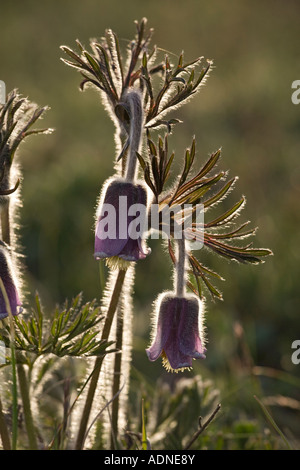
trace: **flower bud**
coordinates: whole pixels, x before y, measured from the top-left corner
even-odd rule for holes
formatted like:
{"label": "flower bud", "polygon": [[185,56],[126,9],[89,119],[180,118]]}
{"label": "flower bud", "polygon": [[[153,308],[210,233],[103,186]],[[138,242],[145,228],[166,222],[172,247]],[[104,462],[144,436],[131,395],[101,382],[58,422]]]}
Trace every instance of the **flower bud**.
{"label": "flower bud", "polygon": [[94,255],[95,259],[112,258],[128,261],[137,261],[144,258],[149,254],[150,250],[146,249],[142,240],[146,226],[147,218],[147,191],[143,183],[134,183],[121,179],[111,179],[105,186],[103,194],[97,212],[97,221],[95,233],[95,246]]}
{"label": "flower bud", "polygon": [[[1,244],[0,247],[0,276],[2,280],[8,299],[10,306],[11,313],[14,315],[18,315],[22,311],[21,304],[17,289],[11,262],[8,250],[5,246]],[[9,315],[4,296],[2,290],[0,290],[0,320],[7,317]]]}
{"label": "flower bud", "polygon": [[173,292],[168,292],[163,294],[158,298],[157,307],[157,321],[155,327],[155,336],[151,347],[146,350],[149,360],[154,361],[162,357],[165,368],[170,371],[177,371],[192,367],[192,362],[193,358],[205,358],[205,349],[203,345],[203,331],[201,305],[199,299],[192,294],[181,297],[176,296]]}

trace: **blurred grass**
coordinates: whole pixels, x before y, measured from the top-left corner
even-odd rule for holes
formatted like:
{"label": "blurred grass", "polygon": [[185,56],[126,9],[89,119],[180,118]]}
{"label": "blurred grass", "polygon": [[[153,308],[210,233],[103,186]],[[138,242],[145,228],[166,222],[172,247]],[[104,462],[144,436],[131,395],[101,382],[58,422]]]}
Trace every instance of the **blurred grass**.
{"label": "blurred grass", "polygon": [[[299,377],[300,366],[291,363],[291,345],[299,333],[299,277],[300,273],[299,216],[300,173],[299,158],[300,107],[291,103],[291,83],[300,77],[298,37],[300,6],[296,0],[266,2],[238,0],[206,2],[202,0],[141,2],[137,0],[127,0],[125,9],[115,0],[109,2],[90,0],[84,2],[16,0],[1,4],[0,60],[0,79],[5,80],[8,91],[15,87],[34,102],[51,107],[42,125],[56,128],[54,135],[33,137],[22,145],[20,153],[24,176],[22,187],[23,205],[20,222],[22,238],[28,271],[26,275],[32,296],[37,288],[49,308],[82,291],[87,301],[99,295],[99,270],[93,259],[93,221],[95,204],[102,182],[112,173],[114,152],[114,129],[94,91],[78,92],[79,76],[60,61],[62,43],[74,47],[77,37],[86,46],[91,37],[100,37],[108,26],[120,36],[123,48],[135,33],[133,21],[146,15],[149,24],[155,31],[153,42],[164,50],[177,54],[184,50],[187,60],[203,55],[214,60],[215,68],[200,94],[176,114],[184,121],[175,130],[170,142],[179,160],[194,134],[197,140],[197,157],[202,161],[213,151],[222,146],[222,168],[240,177],[231,199],[234,203],[242,193],[247,196],[247,205],[241,218],[259,226],[255,244],[273,249],[275,255],[259,268],[226,263],[213,257],[208,260],[227,280],[219,286],[224,292],[224,302],[214,304],[208,299],[206,307],[208,347],[207,360],[196,365],[195,372],[211,378],[219,388],[228,413],[235,417],[254,419],[262,414],[253,397],[257,390],[248,386],[253,365],[284,371],[288,376]],[[144,350],[148,340],[151,306],[156,294],[170,286],[169,261],[163,249],[150,240],[152,255],[137,266],[135,298],[136,307],[134,368],[145,371],[146,360]],[[262,396],[281,395],[300,401],[299,387],[284,380],[261,375],[254,377]],[[275,421],[300,439],[299,410],[277,401],[272,407]],[[147,365],[145,375],[152,382],[166,375],[159,364]],[[242,325],[242,337],[238,334],[237,325]],[[200,253],[207,260],[208,253]]]}

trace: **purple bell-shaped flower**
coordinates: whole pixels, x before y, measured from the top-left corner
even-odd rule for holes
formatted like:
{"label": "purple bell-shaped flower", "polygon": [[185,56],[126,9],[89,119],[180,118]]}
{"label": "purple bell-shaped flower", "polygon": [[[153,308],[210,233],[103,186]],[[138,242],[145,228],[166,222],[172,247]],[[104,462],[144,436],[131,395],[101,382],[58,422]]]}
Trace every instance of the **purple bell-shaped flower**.
{"label": "purple bell-shaped flower", "polygon": [[95,234],[95,244],[94,255],[95,259],[112,258],[127,261],[137,261],[144,258],[149,254],[150,250],[145,247],[143,236],[146,228],[147,216],[147,191],[143,183],[135,183],[119,178],[108,180],[104,188],[103,195],[100,201],[97,212],[97,220]]}
{"label": "purple bell-shaped flower", "polygon": [[[2,280],[9,302],[12,315],[18,315],[22,311],[21,304],[17,289],[12,266],[9,254],[5,246],[0,244],[0,277]],[[4,319],[9,315],[4,296],[1,289],[0,291],[0,320]]]}
{"label": "purple bell-shaped flower", "polygon": [[192,359],[205,358],[205,349],[203,343],[203,331],[201,305],[199,299],[192,294],[181,297],[176,296],[173,292],[168,292],[163,294],[158,298],[157,309],[157,321],[154,339],[152,345],[146,351],[150,361],[154,361],[162,356],[163,364],[167,370],[176,371],[192,367]]}

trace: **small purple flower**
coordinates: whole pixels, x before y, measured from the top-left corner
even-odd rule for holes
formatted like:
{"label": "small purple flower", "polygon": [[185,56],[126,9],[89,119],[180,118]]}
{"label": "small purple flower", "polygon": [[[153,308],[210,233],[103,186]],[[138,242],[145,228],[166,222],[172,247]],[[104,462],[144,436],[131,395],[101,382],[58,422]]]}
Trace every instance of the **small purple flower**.
{"label": "small purple flower", "polygon": [[[10,305],[11,312],[13,315],[17,315],[22,312],[21,304],[16,285],[14,278],[11,262],[9,255],[5,246],[0,244],[0,276],[2,280]],[[0,321],[8,316],[5,300],[3,295],[2,290],[0,290]]]}
{"label": "small purple flower", "polygon": [[111,179],[106,185],[97,212],[97,221],[95,233],[95,245],[94,256],[96,259],[113,258],[129,261],[137,261],[146,257],[150,251],[143,246],[143,230],[145,226],[147,214],[147,189],[140,183],[134,183],[121,179]]}
{"label": "small purple flower", "polygon": [[163,360],[163,364],[167,370],[178,370],[192,367],[192,362],[193,358],[205,358],[205,350],[202,337],[203,331],[201,310],[200,303],[197,297],[193,295],[186,295],[183,297],[178,297],[172,292],[163,294],[158,298],[157,309],[158,314],[155,337],[151,347],[146,350],[148,357],[151,361],[155,361],[161,356]]}

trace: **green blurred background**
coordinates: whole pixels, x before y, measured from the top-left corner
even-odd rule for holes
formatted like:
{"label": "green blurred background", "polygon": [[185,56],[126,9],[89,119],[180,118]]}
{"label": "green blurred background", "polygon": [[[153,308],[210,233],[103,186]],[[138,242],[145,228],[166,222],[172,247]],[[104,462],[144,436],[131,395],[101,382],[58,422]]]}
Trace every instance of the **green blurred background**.
{"label": "green blurred background", "polygon": [[[175,114],[184,122],[176,127],[170,141],[179,160],[195,134],[199,162],[204,162],[210,153],[222,146],[222,168],[239,177],[235,191],[229,197],[235,203],[243,193],[248,203],[240,221],[251,220],[254,227],[259,225],[255,245],[272,249],[274,253],[261,267],[242,266],[202,254],[227,280],[217,286],[223,291],[225,301],[213,303],[208,297],[206,305],[206,323],[208,342],[207,360],[196,365],[195,372],[211,378],[221,391],[221,402],[250,418],[261,413],[249,385],[248,365],[253,365],[273,369],[274,377],[258,376],[263,396],[287,397],[286,403],[274,400],[272,412],[282,427],[300,437],[299,414],[300,409],[299,378],[300,365],[291,362],[291,343],[300,337],[299,305],[300,249],[299,241],[300,149],[300,107],[291,103],[292,82],[300,78],[299,24],[300,4],[296,1],[201,0],[128,0],[123,2],[115,0],[56,1],[15,0],[1,3],[0,56],[0,78],[6,82],[8,91],[15,88],[34,102],[51,107],[40,126],[54,127],[56,131],[50,136],[31,137],[20,147],[20,159],[23,170],[21,232],[27,267],[26,277],[32,296],[37,289],[48,309],[81,291],[87,301],[99,296],[99,269],[93,258],[93,221],[95,204],[102,183],[112,172],[114,154],[114,128],[94,90],[79,91],[80,74],[62,63],[60,45],[74,47],[77,37],[87,48],[91,37],[101,37],[107,27],[117,32],[124,48],[135,33],[134,20],[147,17],[149,26],[155,29],[153,42],[176,58],[184,49],[186,61],[201,56],[214,60],[214,70],[200,94]],[[135,295],[135,348],[133,354],[134,367],[154,382],[165,373],[159,364],[148,364],[144,351],[149,335],[151,305],[157,294],[171,285],[169,259],[165,251],[151,242],[152,256],[137,265]],[[281,380],[278,371],[284,371],[288,380]],[[248,408],[241,405],[248,400]]]}

